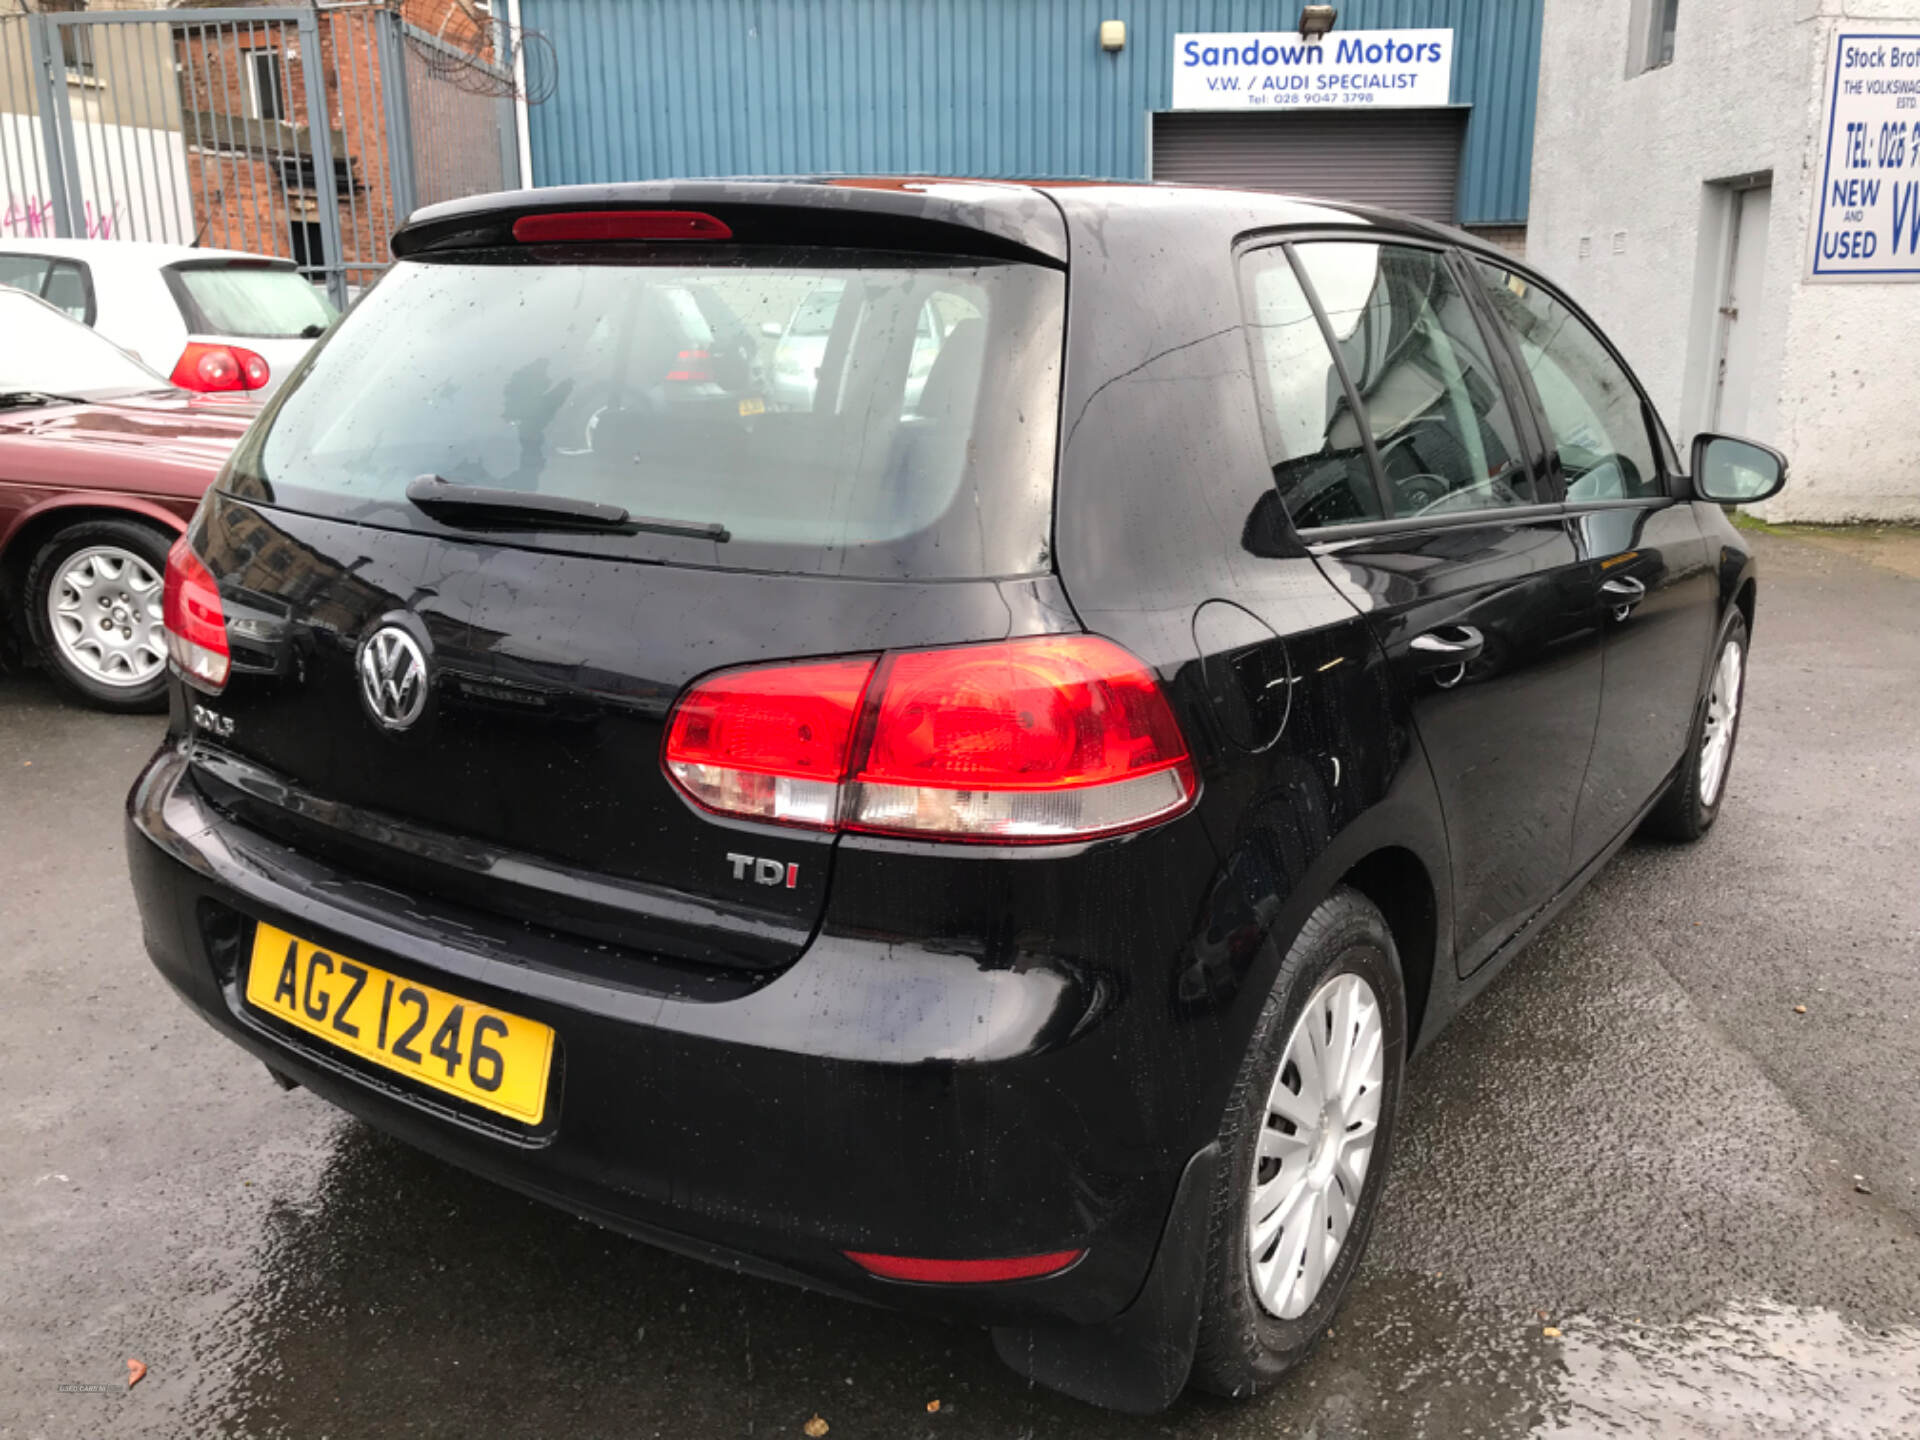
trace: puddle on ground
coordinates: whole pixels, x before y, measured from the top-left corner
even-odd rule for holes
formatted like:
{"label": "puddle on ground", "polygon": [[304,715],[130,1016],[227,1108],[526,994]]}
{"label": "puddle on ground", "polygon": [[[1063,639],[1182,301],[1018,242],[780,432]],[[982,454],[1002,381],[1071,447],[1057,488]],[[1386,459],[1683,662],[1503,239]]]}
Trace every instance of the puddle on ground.
{"label": "puddle on ground", "polygon": [[1518,1315],[1484,1306],[1446,1280],[1376,1273],[1362,1281],[1329,1342],[1276,1395],[1261,1424],[1230,1420],[1220,1434],[1238,1436],[1300,1435],[1319,1440],[1390,1436],[1633,1437],[1637,1440],[1780,1440],[1825,1437],[1846,1440],[1907,1440],[1920,1434],[1920,1326],[1859,1327],[1833,1311],[1752,1300],[1675,1323],[1644,1323],[1631,1317]]}
{"label": "puddle on ground", "polygon": [[1573,1319],[1564,1323],[1563,1356],[1555,1416],[1534,1431],[1539,1436],[1631,1435],[1636,1437],[1749,1436],[1905,1437],[1920,1434],[1920,1328],[1900,1327],[1874,1332],[1854,1327],[1832,1312],[1753,1303],[1677,1325],[1622,1328],[1614,1324]]}
{"label": "puddle on ground", "polygon": [[1920,1437],[1920,1326],[1865,1327],[1833,1311],[1753,1299],[1685,1320],[1644,1323],[1631,1314],[1551,1315],[1492,1303],[1467,1280],[1366,1265],[1329,1338],[1272,1394],[1241,1405],[1189,1394],[1164,1416],[1116,1416],[1024,1384],[997,1363],[984,1333],[827,1299],[700,1265],[594,1229],[343,1122],[316,1140],[330,1157],[309,1176],[265,1174],[275,1199],[239,1229],[253,1237],[195,1276],[192,1295],[158,1294],[138,1326],[153,1373],[132,1396],[127,1433],[268,1435],[515,1432],[595,1437],[792,1435],[815,1412],[831,1420],[833,1440],[916,1440],[934,1434],[927,1402],[939,1398],[939,1440],[1388,1440],[1392,1437],[1651,1437],[1655,1440]]}

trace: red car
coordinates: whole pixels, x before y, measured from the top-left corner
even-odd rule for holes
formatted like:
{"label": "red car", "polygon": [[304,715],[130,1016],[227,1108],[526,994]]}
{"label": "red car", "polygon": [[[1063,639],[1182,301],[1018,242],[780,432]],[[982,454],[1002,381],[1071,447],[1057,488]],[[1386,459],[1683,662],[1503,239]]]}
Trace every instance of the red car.
{"label": "red car", "polygon": [[252,404],[192,395],[173,386],[103,338],[34,296],[0,287],[0,502],[0,608],[15,636],[71,694],[98,708],[125,711],[164,709],[167,650],[163,621],[163,578],[168,550],[259,407]]}

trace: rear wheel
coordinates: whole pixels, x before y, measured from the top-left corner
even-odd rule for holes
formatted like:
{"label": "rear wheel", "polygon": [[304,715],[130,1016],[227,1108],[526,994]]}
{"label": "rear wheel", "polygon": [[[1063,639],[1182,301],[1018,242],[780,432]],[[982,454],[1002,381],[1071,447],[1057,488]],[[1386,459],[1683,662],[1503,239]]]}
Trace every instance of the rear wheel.
{"label": "rear wheel", "polygon": [[1713,669],[1694,726],[1682,766],[1645,825],[1650,833],[1685,842],[1697,840],[1714,824],[1723,799],[1733,757],[1744,692],[1748,633],[1745,617],[1736,608],[1723,623]]}
{"label": "rear wheel", "polygon": [[43,545],[29,566],[24,594],[30,634],[49,672],[72,695],[95,708],[129,713],[164,709],[167,654],[161,604],[168,539],[142,523],[115,519],[80,522],[59,532]]}
{"label": "rear wheel", "polygon": [[1314,911],[1290,950],[1256,1026],[1221,1127],[1223,1163],[1213,1198],[1201,1329],[1192,1382],[1204,1390],[1235,1397],[1258,1393],[1307,1356],[1337,1309],[1361,1259],[1385,1180],[1405,1059],[1406,1027],[1404,992],[1392,935],[1378,909],[1357,892],[1341,889]]}

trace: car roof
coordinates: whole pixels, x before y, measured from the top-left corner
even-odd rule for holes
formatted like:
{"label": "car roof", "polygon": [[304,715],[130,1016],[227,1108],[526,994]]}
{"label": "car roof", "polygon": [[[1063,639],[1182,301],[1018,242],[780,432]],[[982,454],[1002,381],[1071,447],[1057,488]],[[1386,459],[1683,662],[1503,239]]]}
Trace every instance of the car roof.
{"label": "car roof", "polygon": [[[570,186],[494,193],[445,202],[416,211],[393,238],[395,256],[502,241],[511,220],[529,213],[609,207],[700,207],[726,211],[729,216],[780,211],[783,226],[804,216],[811,231],[853,211],[863,223],[880,219],[924,221],[965,230],[1055,261],[1065,261],[1069,247],[1063,218],[1092,224],[1135,214],[1165,219],[1182,212],[1246,228],[1323,226],[1391,229],[1421,235],[1493,254],[1502,253],[1464,231],[1384,209],[1267,191],[1149,182],[1058,179],[1017,180],[928,176],[817,175],[792,177],[731,177]],[[756,238],[736,223],[734,229],[741,240]],[[777,230],[767,238],[794,238]]]}
{"label": "car roof", "polygon": [[174,243],[104,239],[80,239],[11,236],[0,240],[0,253],[41,255],[82,260],[92,265],[121,264],[134,268],[158,268],[179,262],[230,259],[264,262],[290,267],[294,263],[281,257],[261,255],[236,250],[191,246]]}

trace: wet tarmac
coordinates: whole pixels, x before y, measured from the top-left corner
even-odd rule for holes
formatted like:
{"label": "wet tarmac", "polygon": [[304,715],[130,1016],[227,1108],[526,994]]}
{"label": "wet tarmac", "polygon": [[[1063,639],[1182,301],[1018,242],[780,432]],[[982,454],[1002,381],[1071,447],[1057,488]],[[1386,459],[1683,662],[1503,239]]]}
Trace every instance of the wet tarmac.
{"label": "wet tarmac", "polygon": [[[1763,536],[1763,584],[1745,723],[1721,824],[1698,848],[1632,845],[1409,1074],[1409,1109],[1373,1251],[1331,1337],[1279,1392],[1243,1406],[1192,1398],[1150,1421],[1110,1416],[1028,1387],[998,1365],[985,1334],[834,1302],[656,1252],[541,1208],[382,1138],[301,1091],[287,1094],[180,1005],[144,960],[121,857],[120,800],[161,727],[62,707],[37,678],[0,677],[0,1263],[0,1436],[795,1436],[817,1414],[835,1437],[1705,1436],[1920,1436],[1920,753],[1920,580],[1826,547]],[[129,1391],[128,1357],[149,1367]]]}

